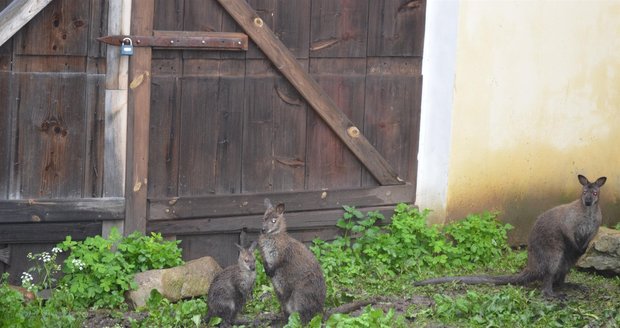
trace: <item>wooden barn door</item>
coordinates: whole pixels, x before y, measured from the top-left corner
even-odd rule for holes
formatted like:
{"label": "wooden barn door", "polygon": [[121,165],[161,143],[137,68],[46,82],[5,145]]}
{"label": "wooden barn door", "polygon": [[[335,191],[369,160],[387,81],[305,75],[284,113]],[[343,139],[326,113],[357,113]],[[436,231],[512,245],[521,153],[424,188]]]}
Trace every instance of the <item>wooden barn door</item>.
{"label": "wooden barn door", "polygon": [[181,240],[186,260],[206,255],[214,256],[223,266],[231,263],[236,256],[235,243],[244,243],[256,237],[260,227],[264,197],[286,204],[289,229],[299,239],[308,241],[316,237],[331,238],[337,232],[333,225],[343,212],[342,205],[349,205],[390,213],[395,203],[414,201],[421,89],[421,68],[425,1],[380,0],[295,0],[188,0],[184,1],[140,0],[133,2],[132,35],[155,35],[159,31],[233,32],[247,34],[250,40],[247,51],[214,51],[137,47],[130,61],[130,72],[127,192],[127,230],[158,231]]}

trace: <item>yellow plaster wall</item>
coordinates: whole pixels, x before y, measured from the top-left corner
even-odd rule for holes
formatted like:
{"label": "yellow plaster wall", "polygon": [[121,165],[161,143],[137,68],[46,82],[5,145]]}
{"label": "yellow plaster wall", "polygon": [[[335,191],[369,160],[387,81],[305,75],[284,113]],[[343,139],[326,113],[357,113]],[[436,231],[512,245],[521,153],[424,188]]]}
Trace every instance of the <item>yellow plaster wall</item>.
{"label": "yellow plaster wall", "polygon": [[609,177],[602,191],[604,223],[611,224],[620,220],[620,1],[499,1],[464,1],[460,3],[451,147],[447,197],[447,220],[459,219],[468,214],[489,210],[501,211],[500,218],[517,227],[510,237],[514,243],[524,242],[536,215],[548,208],[577,198],[581,190],[576,175],[584,174],[592,181],[603,175]]}

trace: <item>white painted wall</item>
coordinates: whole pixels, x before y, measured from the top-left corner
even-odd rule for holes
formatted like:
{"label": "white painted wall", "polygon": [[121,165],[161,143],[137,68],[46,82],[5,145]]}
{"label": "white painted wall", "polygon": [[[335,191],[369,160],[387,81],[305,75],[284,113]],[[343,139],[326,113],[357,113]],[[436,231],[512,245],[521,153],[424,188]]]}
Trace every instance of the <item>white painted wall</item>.
{"label": "white painted wall", "polygon": [[[581,173],[593,180],[603,175],[609,178],[601,200],[605,223],[612,224],[620,219],[620,114],[620,1],[473,1],[467,0],[459,2],[428,0],[427,23],[423,71],[424,77],[418,181],[418,207],[433,209],[438,216],[434,221],[459,219],[468,214],[490,210],[499,211],[501,219],[517,226],[514,241],[523,241],[536,215],[548,208],[577,198],[580,188],[575,175]],[[441,34],[449,29],[453,34]]]}
{"label": "white painted wall", "polygon": [[444,1],[427,1],[423,65],[422,63],[423,85],[421,107],[421,119],[418,160],[417,188],[416,203],[422,208],[428,208],[433,210],[429,219],[433,222],[442,223],[446,215],[448,176],[451,136],[451,118],[453,107],[454,84],[456,57],[458,11],[459,5],[457,0],[448,0]]}

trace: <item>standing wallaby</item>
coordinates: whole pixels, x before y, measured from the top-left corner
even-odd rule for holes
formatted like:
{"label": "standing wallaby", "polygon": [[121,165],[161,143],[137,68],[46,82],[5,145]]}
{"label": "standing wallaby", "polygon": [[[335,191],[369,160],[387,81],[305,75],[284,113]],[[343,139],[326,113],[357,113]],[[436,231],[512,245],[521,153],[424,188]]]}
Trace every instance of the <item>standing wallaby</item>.
{"label": "standing wallaby", "polygon": [[225,326],[231,325],[236,316],[241,310],[248,299],[251,295],[256,277],[256,266],[254,252],[257,244],[254,241],[249,248],[245,249],[238,245],[237,246],[240,250],[237,264],[230,265],[216,275],[210,286],[208,293],[208,308],[207,321],[213,316],[221,317]]}
{"label": "standing wallaby", "polygon": [[501,276],[466,276],[435,278],[414,283],[414,285],[421,285],[445,283],[454,281],[469,284],[491,283],[496,284],[525,284],[542,279],[542,291],[544,296],[549,297],[565,298],[563,294],[553,292],[554,285],[558,287],[563,285],[567,274],[587,248],[590,242],[597,232],[602,220],[602,214],[598,203],[600,188],[606,183],[606,177],[601,177],[591,184],[586,177],[578,174],[578,179],[583,187],[581,198],[570,203],[555,207],[541,214],[537,219],[529,236],[528,249],[528,262],[526,267],[520,274]]}
{"label": "standing wallaby", "polygon": [[291,313],[298,312],[303,323],[307,323],[317,314],[322,313],[326,295],[326,287],[324,277],[318,261],[305,245],[288,235],[286,228],[286,221],[284,216],[285,204],[279,204],[274,208],[269,199],[265,199],[266,211],[263,218],[262,232],[259,238],[259,248],[264,264],[265,272],[271,279],[275,291],[286,319]]}

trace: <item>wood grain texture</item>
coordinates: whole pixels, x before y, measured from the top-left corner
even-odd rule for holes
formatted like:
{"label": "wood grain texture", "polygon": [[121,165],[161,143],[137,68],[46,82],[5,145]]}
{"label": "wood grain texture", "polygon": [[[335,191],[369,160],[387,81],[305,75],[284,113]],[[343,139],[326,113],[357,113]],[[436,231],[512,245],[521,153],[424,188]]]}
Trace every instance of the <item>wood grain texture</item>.
{"label": "wood grain texture", "polygon": [[88,52],[89,37],[90,9],[91,1],[77,0],[64,0],[62,1],[53,1],[38,15],[32,19],[31,23],[24,26],[21,32],[16,35],[15,42],[15,49],[17,54],[22,55],[59,55],[86,56]]}
{"label": "wood grain texture", "polygon": [[339,1],[329,0],[312,0],[312,7],[311,18],[310,57],[340,57],[349,58],[366,57],[368,32],[368,0],[343,0]]}
{"label": "wood grain texture", "polygon": [[367,54],[369,57],[382,56],[413,57],[422,57],[423,52],[426,0],[384,0],[380,1],[370,0],[369,5],[368,28],[368,50]]}
{"label": "wood grain texture", "polygon": [[312,78],[307,73],[291,53],[264,23],[257,14],[246,2],[238,0],[218,0],[227,11],[244,29],[251,38],[261,49],[280,71],[333,130],[338,136],[352,151],[382,185],[399,184],[403,182],[390,165],[367,140],[362,134],[352,138],[346,130],[354,125],[342,112]]}
{"label": "wood grain texture", "polygon": [[[323,120],[315,112],[309,112],[308,121],[308,143],[306,173],[306,185],[308,190],[316,190],[326,188],[347,188],[360,187],[363,167],[354,155],[340,140]],[[357,126],[363,126],[364,118],[366,59],[342,58],[312,58],[310,62],[310,72],[324,90],[353,122]]]}
{"label": "wood grain texture", "polygon": [[[106,101],[105,76],[98,74],[88,74],[87,79],[86,100],[84,129],[85,133],[85,157],[83,161],[84,179],[82,197],[104,197],[104,187],[107,183],[104,179],[104,173],[106,156],[105,135],[107,125],[105,121],[105,107]],[[120,193],[114,196],[122,196],[122,193]],[[120,166],[117,162],[115,165]]]}
{"label": "wood grain texture", "polygon": [[[400,176],[409,182],[414,181],[417,171],[417,154],[419,137],[418,133],[419,129],[422,79],[421,73],[421,61],[395,57],[368,58],[365,96],[366,94],[366,103],[364,131],[368,138],[394,167]],[[370,186],[376,184],[367,173],[364,179],[364,186]]]}
{"label": "wood grain texture", "polygon": [[[148,181],[148,160],[150,117],[151,87],[151,48],[135,48],[129,68],[128,124],[127,152],[126,205],[125,234],[129,234],[135,231],[145,232],[146,228]],[[133,0],[132,9],[131,34],[153,34],[154,0]]]}
{"label": "wood grain texture", "polygon": [[124,196],[125,190],[127,143],[127,90],[105,90],[105,108],[104,112],[105,122],[105,139],[103,161],[103,177],[104,183],[103,194],[105,197]]}
{"label": "wood grain texture", "polygon": [[11,186],[13,198],[81,198],[84,176],[83,160],[85,155],[85,115],[84,110],[87,81],[85,76],[80,74],[53,75],[43,74],[18,74],[19,92],[24,95],[34,95],[21,97],[17,110],[17,126],[13,136],[17,139],[14,170],[15,184]]}
{"label": "wood grain texture", "polygon": [[[262,214],[257,215],[227,217],[219,218],[208,218],[184,220],[164,221],[155,221],[149,222],[148,229],[149,232],[160,232],[164,235],[189,235],[216,234],[246,231],[250,233],[258,233],[262,228]],[[289,231],[301,231],[311,229],[319,229],[334,226],[339,218],[343,216],[345,210],[338,210],[313,211],[303,212],[289,212],[285,213],[287,220],[287,227]],[[378,211],[388,218],[393,214],[393,206],[388,207],[378,207],[358,208],[364,211]]]}
{"label": "wood grain texture", "polygon": [[124,218],[124,199],[117,197],[115,198],[92,198],[70,199],[42,199],[16,200],[0,201],[0,224],[13,223],[67,222],[93,221],[110,220],[116,220]]}
{"label": "wood grain texture", "polygon": [[8,72],[0,72],[0,108],[4,109],[0,111],[0,199],[7,199],[8,197],[9,184],[10,180],[11,144],[12,137],[11,132],[12,116],[15,110],[14,106],[13,95],[14,92],[12,87],[13,83],[12,75]]}
{"label": "wood grain texture", "polygon": [[148,197],[155,197],[178,196],[178,189],[179,156],[180,138],[180,110],[181,106],[180,87],[180,80],[175,76],[168,76],[154,75],[152,84],[151,115],[150,122],[155,127],[149,137],[149,171]]}
{"label": "wood grain texture", "polygon": [[344,205],[357,206],[376,206],[401,203],[411,203],[414,199],[414,187],[410,185],[395,185],[361,189],[349,189],[288,192],[232,195],[207,196],[203,197],[174,197],[150,200],[150,220],[173,220],[206,217],[217,217],[251,215],[259,215],[264,213],[263,199],[267,197],[274,203],[285,202],[288,211],[308,211],[320,209],[338,209]]}
{"label": "wood grain texture", "polygon": [[25,25],[53,0],[14,0],[0,12],[0,47]]}

